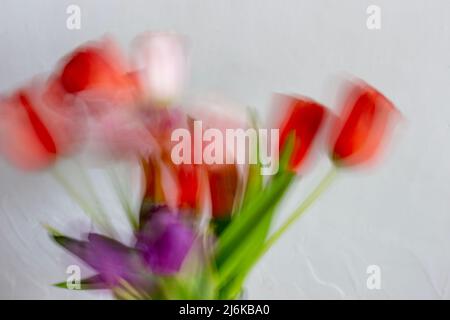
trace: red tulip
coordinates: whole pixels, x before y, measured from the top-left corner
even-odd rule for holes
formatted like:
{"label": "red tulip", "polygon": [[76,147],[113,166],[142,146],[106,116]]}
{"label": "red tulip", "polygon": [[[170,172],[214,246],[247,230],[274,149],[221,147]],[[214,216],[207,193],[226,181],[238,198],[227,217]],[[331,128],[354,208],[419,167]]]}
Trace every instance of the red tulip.
{"label": "red tulip", "polygon": [[44,90],[37,84],[33,84],[25,89],[21,89],[9,97],[0,101],[0,148],[2,153],[14,164],[24,169],[38,169],[43,168],[49,165],[55,160],[58,155],[67,154],[73,147],[80,135],[76,131],[75,119],[76,117],[72,115],[71,110],[61,110],[50,104],[43,94]]}
{"label": "red tulip", "polygon": [[387,130],[389,122],[396,113],[396,109],[390,101],[375,89],[364,83],[353,83],[348,93],[345,102],[342,115],[335,120],[333,135],[333,140],[332,158],[337,164],[344,165],[353,165],[363,163],[372,159],[376,154],[381,145]]}
{"label": "red tulip", "polygon": [[2,102],[2,107],[4,115],[2,122],[2,151],[11,162],[24,169],[36,169],[44,167],[52,163],[56,156],[57,152],[57,148],[54,140],[47,127],[30,98],[25,92],[19,92],[7,101]]}
{"label": "red tulip", "polygon": [[326,109],[321,105],[309,99],[289,96],[284,96],[282,107],[288,107],[287,115],[282,122],[280,129],[280,150],[283,151],[290,135],[293,134],[295,139],[289,166],[291,170],[298,172],[298,171],[306,158],[311,148],[313,142],[322,124],[326,114]]}
{"label": "red tulip", "polygon": [[144,167],[146,182],[146,190],[145,197],[159,204],[166,204],[173,208],[186,209],[191,209],[195,210],[200,208],[200,167],[189,164],[174,165],[168,156],[161,156],[161,158],[157,157],[151,157],[144,163]]}
{"label": "red tulip", "polygon": [[60,70],[54,80],[59,84],[62,89],[61,95],[68,94],[84,94],[85,98],[91,102],[105,101],[108,105],[121,104],[125,104],[129,102],[133,99],[136,87],[136,82],[132,75],[129,74],[124,59],[112,41],[103,40],[102,42],[90,44],[80,48],[70,55],[64,60]]}
{"label": "red tulip", "polygon": [[225,217],[231,214],[234,205],[238,184],[238,171],[236,165],[232,164],[221,165],[212,165],[207,167],[208,178],[209,182],[211,202],[212,216],[216,218],[220,218]]}
{"label": "red tulip", "polygon": [[178,201],[178,208],[186,208],[195,209],[199,208],[200,194],[200,182],[199,169],[197,166],[188,164],[181,164],[176,167],[177,173],[177,177],[179,190]]}

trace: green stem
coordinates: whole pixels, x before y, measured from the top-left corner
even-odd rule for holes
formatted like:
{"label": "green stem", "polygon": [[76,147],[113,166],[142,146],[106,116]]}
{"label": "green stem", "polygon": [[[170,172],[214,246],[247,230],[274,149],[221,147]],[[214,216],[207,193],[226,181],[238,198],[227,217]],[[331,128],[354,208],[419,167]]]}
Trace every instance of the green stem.
{"label": "green stem", "polygon": [[[330,185],[337,173],[337,169],[333,164],[333,166],[326,175],[311,193],[307,197],[304,201],[291,215],[288,219],[278,230],[273,233],[257,252],[255,258],[251,261],[258,261],[272,246],[287,230],[293,223],[299,219],[302,215],[319,197]],[[242,288],[242,284],[253,265],[253,263],[243,265],[241,271],[228,287],[226,288],[225,299],[233,299],[238,295]]]}
{"label": "green stem", "polygon": [[52,173],[55,179],[64,189],[67,193],[80,207],[106,234],[112,234],[114,233],[104,215],[98,213],[94,206],[90,205],[77,190],[76,190],[59,170],[56,164],[52,169]]}
{"label": "green stem", "polygon": [[117,195],[121,203],[123,209],[128,219],[130,224],[133,229],[133,231],[137,231],[138,229],[138,222],[133,211],[130,203],[126,195],[119,178],[114,168],[113,167],[110,171],[110,177],[112,181]]}
{"label": "green stem", "polygon": [[263,255],[286,231],[295,221],[299,219],[302,215],[319,197],[325,190],[329,187],[336,176],[337,172],[337,168],[333,165],[329,171],[326,175],[316,187],[308,196],[298,208],[294,211],[283,225],[276,231],[271,235],[263,247],[260,254]]}
{"label": "green stem", "polygon": [[269,209],[277,205],[285,191],[292,181],[295,176],[289,172],[283,172],[269,185],[237,216],[221,235],[216,248],[216,263],[219,269],[226,261],[230,259],[231,254],[240,248],[243,242],[248,240],[248,238],[254,228],[260,223],[262,218],[267,214],[270,213]]}
{"label": "green stem", "polygon": [[114,237],[116,233],[107,216],[106,211],[96,192],[89,175],[80,164],[76,160],[76,164],[79,170],[80,176],[87,188],[89,193],[91,196],[97,210],[98,215],[103,223],[104,228],[106,233],[111,236]]}

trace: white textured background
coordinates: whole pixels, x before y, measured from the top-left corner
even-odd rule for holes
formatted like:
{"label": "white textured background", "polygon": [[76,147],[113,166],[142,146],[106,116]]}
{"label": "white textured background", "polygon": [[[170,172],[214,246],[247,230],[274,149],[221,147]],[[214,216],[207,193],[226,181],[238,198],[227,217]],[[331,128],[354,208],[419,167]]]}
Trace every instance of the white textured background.
{"label": "white textured background", "polygon": [[[61,56],[83,42],[110,33],[126,48],[135,35],[145,30],[173,30],[189,36],[192,61],[192,74],[188,92],[193,96],[219,92],[232,101],[266,110],[273,92],[296,92],[308,95],[334,108],[335,77],[345,72],[361,77],[378,88],[394,101],[405,117],[382,164],[372,172],[343,172],[333,186],[296,226],[279,242],[254,271],[247,285],[249,298],[369,298],[450,298],[450,2],[446,0],[344,0],[287,1],[251,0],[180,1],[164,0],[101,0],[79,1],[43,0],[0,0],[0,90],[4,92],[20,84],[34,75],[49,71]],[[84,298],[92,295],[55,289],[48,284],[65,278],[66,254],[49,240],[39,223],[46,222],[68,231],[65,221],[87,221],[48,174],[31,175],[19,172],[2,161],[0,165],[0,298]],[[294,191],[282,210],[287,213],[326,169],[328,163],[324,160],[314,167],[314,172]],[[79,32],[66,30],[66,6],[73,3],[80,5],[82,12],[82,28]],[[366,287],[366,267],[371,264],[380,265],[382,273],[382,290],[369,291]],[[382,28],[378,32],[366,29],[366,7],[376,3],[382,10]],[[102,191],[107,203],[113,198]]]}

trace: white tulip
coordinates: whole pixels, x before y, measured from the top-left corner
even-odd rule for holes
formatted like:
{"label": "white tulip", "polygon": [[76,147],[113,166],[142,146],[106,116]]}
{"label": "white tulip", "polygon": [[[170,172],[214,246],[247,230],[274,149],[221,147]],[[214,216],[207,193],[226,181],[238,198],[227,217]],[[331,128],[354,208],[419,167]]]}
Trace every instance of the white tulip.
{"label": "white tulip", "polygon": [[138,69],[138,77],[145,94],[145,97],[155,104],[168,104],[174,101],[178,97],[183,86],[187,65],[186,51],[181,37],[175,34],[167,33],[147,33],[137,38],[134,56],[136,66]]}

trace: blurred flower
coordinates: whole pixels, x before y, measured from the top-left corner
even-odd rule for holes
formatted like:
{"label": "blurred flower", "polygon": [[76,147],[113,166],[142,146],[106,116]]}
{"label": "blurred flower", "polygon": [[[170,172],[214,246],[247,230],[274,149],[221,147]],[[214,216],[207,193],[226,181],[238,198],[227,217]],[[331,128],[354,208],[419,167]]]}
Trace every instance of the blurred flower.
{"label": "blurred flower", "polygon": [[332,157],[335,162],[340,165],[354,165],[366,162],[374,157],[378,150],[386,134],[389,123],[397,112],[393,104],[385,97],[375,89],[364,83],[360,82],[352,84],[346,95],[345,103],[340,117],[336,118],[334,123]]}
{"label": "blurred flower", "polygon": [[[63,60],[59,69],[50,80],[48,93],[54,102],[64,106],[87,106],[87,117],[83,120],[90,123],[91,142],[93,142],[93,150],[109,157],[118,158],[147,157],[151,154],[158,154],[162,148],[166,148],[170,140],[167,136],[179,122],[179,111],[165,111],[152,109],[143,110],[134,107],[142,102],[135,99],[138,97],[141,78],[141,71],[128,72],[128,67],[119,49],[111,39],[104,39],[97,42],[89,43],[74,51]],[[156,48],[158,48],[160,40],[156,40]],[[156,39],[160,38],[155,35]]]}
{"label": "blurred flower", "polygon": [[175,165],[171,160],[166,158],[165,162],[158,158],[150,157],[144,163],[144,171],[146,182],[146,191],[144,197],[154,203],[160,204],[165,203],[173,208],[186,209],[190,212],[197,211],[200,207],[200,203],[202,195],[201,190],[200,175],[202,168],[199,166],[191,164],[183,164]]}
{"label": "blurred flower", "polygon": [[220,165],[211,165],[206,167],[209,182],[212,216],[216,218],[228,217],[232,212],[236,196],[239,179],[238,170],[237,166],[234,164],[224,164]]}
{"label": "blurred flower", "polygon": [[[146,186],[145,189],[144,198],[154,203],[159,204],[165,203],[174,209],[194,202],[194,200],[187,200],[189,196],[185,193],[194,191],[188,191],[185,179],[192,178],[187,171],[189,169],[174,164],[171,159],[171,152],[174,142],[170,141],[173,130],[187,126],[186,119],[186,114],[182,112],[177,108],[163,109],[153,109],[141,110],[140,117],[142,121],[152,138],[152,149],[150,154],[143,155],[142,162]],[[195,180],[190,180],[190,182],[195,182]]]}
{"label": "blurred flower", "polygon": [[68,94],[80,96],[89,106],[99,112],[108,107],[119,105],[123,107],[133,101],[136,93],[136,84],[133,76],[128,73],[127,66],[118,48],[112,40],[105,39],[101,41],[86,44],[64,58],[59,69],[54,77],[50,81],[54,91],[58,90],[62,101],[64,95]]}
{"label": "blurred flower", "polygon": [[[204,164],[195,166],[197,182],[192,184],[196,189],[189,191],[190,200],[193,200],[195,196],[194,190],[197,194],[197,201],[201,201],[205,198],[209,198],[211,206],[211,215],[215,218],[228,218],[232,213],[237,195],[237,189],[241,179],[239,168],[236,164],[236,159],[239,153],[246,155],[251,151],[247,150],[240,150],[238,147],[230,148],[226,144],[224,147],[222,164],[214,164],[210,165]],[[209,142],[203,141],[195,141],[194,125],[194,121],[201,121],[203,126],[203,130],[212,129],[219,130],[225,138],[227,130],[234,130],[241,129],[246,130],[249,126],[247,114],[239,113],[237,106],[220,100],[207,100],[197,102],[194,107],[190,106],[190,115],[195,117],[188,120],[188,126],[191,133],[192,141],[192,145],[199,144],[202,146],[202,155]],[[205,184],[197,179],[204,173],[206,179]],[[183,183],[187,186],[192,183],[188,179]],[[194,153],[192,153],[192,162],[194,162]]]}
{"label": "blurred flower", "polygon": [[283,108],[287,108],[287,113],[280,126],[280,150],[283,151],[289,138],[293,133],[294,143],[289,165],[290,169],[294,171],[298,171],[306,158],[311,148],[313,142],[324,120],[326,113],[326,109],[321,105],[307,98],[288,96],[283,96],[281,103]]}
{"label": "blurred flower", "polygon": [[136,246],[142,253],[144,260],[150,267],[153,273],[161,275],[168,275],[176,273],[180,270],[184,261],[193,245],[195,238],[195,234],[191,227],[182,221],[179,214],[170,210],[168,207],[163,206],[150,209],[154,212],[149,213],[149,220],[144,225],[139,233]]}
{"label": "blurred flower", "polygon": [[[119,199],[133,229],[133,243],[129,245],[96,233],[89,233],[84,241],[69,238],[49,227],[50,234],[57,243],[78,257],[97,272],[95,276],[82,280],[83,288],[110,288],[117,298],[212,298],[227,299],[239,297],[243,283],[254,264],[287,229],[318,197],[330,183],[336,170],[335,166],[278,229],[270,232],[277,208],[299,170],[303,168],[328,112],[325,107],[308,98],[295,96],[282,96],[274,111],[283,119],[275,122],[280,130],[278,146],[278,131],[271,131],[270,138],[260,133],[257,115],[244,113],[233,105],[216,99],[196,104],[188,113],[175,104],[180,94],[186,74],[187,60],[184,44],[179,36],[166,33],[149,33],[137,38],[132,59],[135,68],[131,70],[115,43],[109,39],[86,44],[66,56],[50,78],[19,90],[10,96],[0,99],[0,151],[17,166],[28,169],[46,168],[60,157],[72,153],[81,142],[107,158],[141,160],[145,182],[138,222],[134,214],[134,195],[120,185],[120,180],[111,167],[111,177]],[[381,93],[363,83],[352,83],[341,117],[335,119],[332,146],[332,160],[339,165],[354,165],[371,159],[379,148],[395,108]],[[116,235],[104,211],[102,201],[96,196],[88,174],[81,172],[86,191],[74,188],[56,171],[59,180],[91,218],[109,234]],[[288,156],[282,159],[285,170],[272,179],[261,177],[268,164],[278,166],[279,162],[264,163],[280,155]],[[188,147],[176,140],[177,128]],[[183,157],[176,155],[176,145],[181,143]],[[258,161],[253,157],[260,150]],[[240,215],[232,215],[237,208]]]}
{"label": "blurred flower", "polygon": [[46,88],[39,83],[34,83],[0,100],[0,150],[12,163],[24,169],[39,169],[51,165],[58,155],[64,155],[70,153],[78,143],[83,134],[78,125],[78,114],[71,109],[61,109],[51,104],[51,100],[47,99],[44,94]]}
{"label": "blurred flower", "polygon": [[138,73],[138,78],[146,99],[152,102],[153,105],[165,105],[174,101],[178,96],[182,88],[185,76],[187,65],[187,60],[184,46],[181,39],[178,35],[167,33],[147,33],[137,38],[134,55],[134,59]]}
{"label": "blurred flower", "polygon": [[[167,154],[159,158],[151,157],[144,163],[144,171],[146,179],[146,190],[145,197],[154,203],[160,204],[165,202],[170,208],[175,208],[192,213],[198,212],[201,208],[202,200],[206,198],[210,198],[211,206],[212,216],[217,217],[221,217],[230,215],[234,205],[239,179],[238,167],[234,164],[199,165],[191,164],[174,164]],[[202,180],[203,176],[207,180]]]}
{"label": "blurred flower", "polygon": [[187,114],[177,107],[173,107],[169,109],[164,108],[140,110],[139,116],[146,127],[158,143],[162,154],[165,155],[169,155],[174,144],[171,140],[172,133],[176,129],[188,127],[188,118]]}
{"label": "blurred flower", "polygon": [[199,207],[200,195],[200,169],[198,166],[190,164],[180,164],[175,167],[177,174],[177,178],[179,190],[178,207],[181,208],[197,209]]}
{"label": "blurred flower", "polygon": [[134,159],[142,157],[147,157],[152,154],[160,152],[158,143],[147,128],[137,113],[122,109],[114,109],[97,117],[96,121],[91,124],[91,135],[94,152],[111,159]]}
{"label": "blurred flower", "polygon": [[56,233],[52,234],[53,239],[59,244],[82,260],[96,271],[101,282],[108,287],[112,288],[121,284],[122,279],[133,286],[147,290],[155,286],[153,275],[171,275],[180,271],[184,261],[194,244],[195,234],[193,230],[189,225],[182,221],[179,214],[169,210],[166,206],[153,207],[147,215],[147,219],[136,236],[136,243],[134,247],[128,247],[117,241],[98,234],[90,233],[85,242],[69,238]]}
{"label": "blurred flower", "polygon": [[[241,112],[245,107],[241,105],[234,104],[219,97],[214,96],[196,101],[186,107],[190,117],[188,124],[192,138],[192,146],[197,143],[202,145],[203,150],[210,143],[205,141],[195,141],[194,124],[195,121],[201,121],[203,130],[212,129],[220,131],[223,137],[227,136],[227,130],[231,130],[233,131],[241,129],[246,130],[250,128],[251,124],[248,117],[248,112]],[[251,146],[247,149],[242,150],[234,145],[234,148],[230,147],[226,142],[223,150],[224,154],[224,158],[223,162],[225,163],[227,158],[234,161],[240,154],[249,155]]]}
{"label": "blurred flower", "polygon": [[98,234],[90,233],[86,241],[80,241],[59,235],[53,235],[54,240],[63,247],[78,257],[91,267],[98,273],[99,279],[102,283],[108,287],[114,287],[120,284],[120,280],[124,280],[135,286],[143,287],[145,283],[148,284],[148,274],[146,275],[145,266],[137,250],[128,247],[117,241]]}

